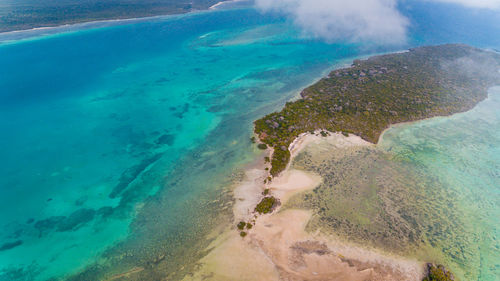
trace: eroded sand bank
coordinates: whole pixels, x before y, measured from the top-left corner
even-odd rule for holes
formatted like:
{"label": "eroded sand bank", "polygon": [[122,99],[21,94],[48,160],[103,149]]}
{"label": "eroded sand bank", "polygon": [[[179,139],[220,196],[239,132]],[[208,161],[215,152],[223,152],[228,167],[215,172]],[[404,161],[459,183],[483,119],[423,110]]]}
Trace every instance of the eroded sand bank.
{"label": "eroded sand bank", "polygon": [[[256,216],[253,210],[263,196],[262,192],[267,188],[271,189],[271,194],[280,200],[283,206],[290,197],[300,192],[313,189],[321,183],[321,177],[312,173],[289,168],[269,184],[265,185],[263,181],[267,175],[264,169],[265,164],[262,162],[247,171],[246,178],[234,191],[236,201],[234,207],[235,224],[240,221],[256,222],[245,238],[241,237],[234,227],[218,237],[211,245],[212,250],[201,262],[200,270],[192,276],[186,277],[185,280],[420,280],[423,274],[423,263],[398,257],[391,256],[344,242],[332,237],[327,237],[319,232],[307,233],[304,229],[314,213],[308,210],[290,209],[279,209],[270,214]],[[351,147],[372,145],[355,136],[346,137],[339,134],[332,134],[327,137],[309,134],[303,134],[290,145],[293,159],[305,146],[328,142],[329,146],[343,149]]]}

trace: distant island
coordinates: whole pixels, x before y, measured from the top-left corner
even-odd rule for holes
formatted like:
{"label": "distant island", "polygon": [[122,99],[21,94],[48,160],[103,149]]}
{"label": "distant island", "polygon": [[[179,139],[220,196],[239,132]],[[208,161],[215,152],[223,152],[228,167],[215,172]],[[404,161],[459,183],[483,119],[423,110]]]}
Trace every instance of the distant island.
{"label": "distant island", "polygon": [[418,120],[438,116],[444,116],[469,110],[487,97],[487,88],[500,83],[500,54],[458,44],[446,44],[448,45],[418,47],[405,52],[377,56],[364,60],[355,60],[351,67],[332,71],[329,75],[301,92],[301,99],[286,104],[282,111],[269,114],[255,122],[255,132],[262,143],[273,148],[270,173],[272,177],[276,176],[286,168],[290,160],[289,146],[300,134],[324,129],[321,133],[326,136],[329,132],[341,132],[346,135],[351,133],[359,136],[368,142],[377,143],[383,131],[393,124]]}
{"label": "distant island", "polygon": [[167,0],[112,0],[108,1],[90,0],[86,1],[72,0],[38,1],[32,0],[21,0],[17,1],[11,1],[5,4],[0,3],[0,32],[4,32],[36,28],[103,20],[122,19],[142,17],[185,13],[197,10],[204,10],[224,0],[193,0],[189,1]]}

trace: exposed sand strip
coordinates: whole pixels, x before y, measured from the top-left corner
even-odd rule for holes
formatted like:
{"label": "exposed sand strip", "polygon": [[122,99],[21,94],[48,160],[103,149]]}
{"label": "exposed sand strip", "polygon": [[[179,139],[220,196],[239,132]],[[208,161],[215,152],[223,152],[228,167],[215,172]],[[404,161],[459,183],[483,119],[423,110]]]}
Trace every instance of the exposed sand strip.
{"label": "exposed sand strip", "polygon": [[[305,231],[306,224],[313,215],[311,211],[294,209],[276,210],[270,214],[256,216],[253,210],[263,196],[262,191],[269,187],[272,195],[280,200],[283,204],[294,194],[314,188],[321,183],[321,178],[317,175],[289,168],[269,184],[265,185],[263,181],[267,175],[263,162],[247,171],[245,180],[234,191],[236,201],[234,206],[235,224],[241,220],[255,222],[245,238],[240,237],[234,227],[223,234],[210,246],[214,249],[201,262],[200,271],[184,280],[340,280],[344,281],[373,280],[419,280],[423,275],[422,263],[398,257],[394,257],[345,243],[331,237],[326,237],[320,233],[311,234]],[[355,136],[345,137],[338,133],[325,137],[309,134],[302,134],[289,146],[293,158],[307,145],[328,142],[330,147],[341,148],[363,145],[372,145]]]}

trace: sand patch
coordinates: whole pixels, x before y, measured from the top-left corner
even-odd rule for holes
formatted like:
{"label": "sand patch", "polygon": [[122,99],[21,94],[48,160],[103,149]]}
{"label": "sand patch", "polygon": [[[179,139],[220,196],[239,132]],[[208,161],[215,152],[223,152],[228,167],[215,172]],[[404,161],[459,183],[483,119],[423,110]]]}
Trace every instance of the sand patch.
{"label": "sand patch", "polygon": [[289,198],[298,193],[308,190],[312,190],[321,183],[321,177],[318,175],[310,172],[306,172],[301,170],[289,169],[282,176],[278,177],[270,184],[269,183],[269,188],[274,197],[279,198],[282,204],[286,203]]}
{"label": "sand patch", "polygon": [[383,281],[398,280],[420,280],[423,270],[421,263],[414,261],[390,257],[374,252],[317,235],[311,235],[305,231],[305,227],[312,214],[311,211],[291,209],[276,214],[266,215],[259,218],[247,237],[241,238],[235,230],[229,231],[225,236],[220,238],[214,250],[201,261],[203,267],[193,276],[188,277],[183,280],[294,280],[317,280],[348,281],[377,280]]}
{"label": "sand patch", "polygon": [[262,169],[263,161],[256,164],[257,166],[247,169],[245,173],[245,178],[238,186],[233,192],[235,200],[234,204],[233,209],[235,220],[239,221],[243,220],[245,221],[250,219],[254,216],[253,212],[256,206],[262,198],[262,193],[266,187],[262,184],[267,175],[266,171]]}
{"label": "sand patch", "polygon": [[[245,180],[234,190],[235,202],[234,208],[235,225],[239,220],[256,222],[245,238],[240,237],[234,226],[222,235],[210,246],[214,249],[201,261],[200,270],[192,276],[185,278],[185,280],[324,280],[340,281],[383,280],[419,280],[423,275],[422,263],[388,255],[343,242],[333,237],[327,237],[319,233],[312,234],[305,231],[306,226],[313,215],[312,211],[295,209],[277,210],[270,214],[257,216],[253,211],[256,205],[263,197],[263,191],[269,187],[272,195],[284,203],[292,196],[300,192],[313,189],[322,182],[321,176],[313,173],[289,168],[269,184],[264,184],[263,180],[267,177],[264,161],[247,170]],[[346,137],[340,134],[331,134],[327,137],[305,134],[297,138],[290,146],[293,158],[304,148],[311,144],[329,144],[317,147],[330,149],[370,145],[357,136]]]}
{"label": "sand patch", "polygon": [[287,210],[277,214],[266,216],[258,220],[251,238],[257,240],[261,248],[272,261],[280,273],[281,280],[391,280],[418,280],[422,275],[421,263],[389,257],[351,245],[346,244],[317,235],[311,235],[305,231],[305,227],[313,212],[302,210]]}
{"label": "sand patch", "polygon": [[232,281],[237,280],[252,281],[275,280],[279,280],[279,273],[272,262],[255,242],[253,239],[241,238],[235,230],[231,229],[215,241],[212,246],[214,249],[204,258],[200,261],[201,265],[201,269],[192,276],[188,276],[183,279],[184,281],[195,280],[203,280]]}

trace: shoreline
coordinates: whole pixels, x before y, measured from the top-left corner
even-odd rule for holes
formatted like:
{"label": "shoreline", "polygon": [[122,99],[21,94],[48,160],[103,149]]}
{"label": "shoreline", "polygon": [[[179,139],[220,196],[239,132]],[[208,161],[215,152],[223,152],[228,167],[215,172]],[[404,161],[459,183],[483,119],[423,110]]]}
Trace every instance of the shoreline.
{"label": "shoreline", "polygon": [[[312,190],[322,182],[321,176],[312,173],[294,169],[288,166],[286,170],[271,183],[263,184],[266,174],[266,164],[260,156],[246,171],[245,179],[234,189],[235,203],[233,207],[234,225],[230,227],[212,243],[210,253],[200,261],[201,269],[192,276],[183,280],[198,280],[203,277],[212,276],[206,280],[234,280],[238,279],[251,280],[364,280],[417,280],[424,276],[424,263],[407,258],[396,256],[376,250],[346,242],[334,237],[327,236],[319,232],[309,233],[304,229],[313,215],[311,210],[291,209],[281,207],[294,195],[307,190]],[[375,146],[354,135],[344,136],[340,133],[332,133],[326,137],[319,135],[319,129],[316,134],[304,133],[291,144],[292,159],[310,145],[320,145],[324,142],[332,144],[338,149],[363,146]],[[253,208],[263,197],[264,189],[269,189],[271,195],[281,201],[281,206],[277,207],[272,213],[257,215]],[[249,234],[242,239],[234,227],[240,220],[253,222],[253,228],[246,230]]]}
{"label": "shoreline", "polygon": [[[219,9],[216,7],[229,3],[242,1],[240,0],[221,0],[221,1],[203,10],[194,10],[184,13],[178,13],[153,15],[134,17],[114,18],[84,21],[79,21],[54,25],[48,25],[30,28],[22,29],[0,32],[0,45],[15,42],[52,35],[57,34],[97,28],[100,28],[124,24],[146,22],[146,21],[155,20],[171,19],[182,16],[199,14],[200,13],[210,12]],[[46,31],[51,33],[45,34],[37,34],[37,32],[41,32]],[[14,37],[21,36],[21,38],[16,38]],[[12,36],[14,38],[10,39],[8,38]]]}
{"label": "shoreline", "polygon": [[0,38],[5,35],[10,35],[28,32],[32,32],[42,30],[46,30],[62,28],[76,26],[80,25],[95,24],[103,23],[126,22],[145,21],[153,19],[161,19],[169,17],[186,15],[189,14],[194,14],[202,12],[206,12],[219,9],[217,7],[227,4],[237,2],[242,2],[246,0],[220,0],[219,2],[205,9],[197,10],[193,10],[188,12],[182,13],[161,14],[155,15],[149,15],[134,17],[127,17],[119,18],[121,17],[114,18],[94,20],[86,20],[50,25],[46,25],[42,26],[23,29],[19,29],[0,32]]}
{"label": "shoreline", "polygon": [[[418,261],[409,257],[395,256],[369,246],[353,244],[322,233],[318,230],[314,233],[307,233],[305,227],[313,215],[312,210],[291,209],[282,207],[294,194],[313,189],[323,181],[319,175],[291,168],[292,160],[309,145],[316,145],[325,141],[334,145],[335,149],[345,149],[351,147],[367,146],[374,147],[381,143],[386,132],[395,127],[414,124],[422,121],[458,115],[472,110],[479,104],[490,98],[490,89],[497,86],[489,87],[487,96],[471,108],[454,114],[434,116],[417,120],[392,124],[382,131],[376,143],[371,143],[352,133],[346,136],[339,132],[332,132],[322,129],[299,134],[289,145],[290,159],[284,171],[270,182],[266,182],[270,165],[260,156],[245,173],[245,179],[233,190],[235,203],[233,207],[234,219],[233,225],[211,247],[212,251],[201,260],[202,268],[190,280],[195,280],[198,273],[204,276],[215,276],[215,280],[231,280],[244,277],[245,280],[306,280],[366,280],[420,280],[425,276],[427,266],[425,261]],[[281,203],[269,214],[257,214],[254,208],[266,195],[266,190]],[[245,237],[240,237],[234,226],[240,221],[250,223],[253,227],[244,229]],[[273,147],[268,147],[265,156],[272,157]],[[249,268],[261,268],[257,274]],[[321,136],[322,131],[328,132],[328,136]],[[251,267],[252,260],[260,261]],[[346,262],[349,266],[344,268]],[[358,265],[360,270],[355,270]],[[258,135],[254,133],[257,140]]]}
{"label": "shoreline", "polygon": [[[240,237],[234,227],[228,230],[226,241],[219,241],[220,252],[214,252],[205,257],[202,262],[211,264],[210,268],[223,275],[228,274],[225,269],[227,263],[236,266],[229,260],[219,261],[215,255],[230,256],[235,247],[240,255],[245,250],[254,252],[247,256],[261,255],[265,263],[266,272],[272,272],[278,276],[270,280],[280,280],[284,277],[293,280],[362,280],[369,278],[373,280],[422,280],[426,273],[427,261],[418,261],[413,258],[386,253],[379,249],[344,241],[337,237],[321,233],[319,229],[314,233],[307,233],[305,227],[314,214],[309,210],[283,208],[287,201],[295,194],[315,188],[322,180],[319,175],[291,168],[294,158],[309,145],[320,146],[322,142],[326,142],[338,149],[347,149],[351,147],[377,147],[382,141],[385,132],[397,126],[411,125],[423,121],[460,115],[475,108],[477,104],[472,109],[444,116],[436,116],[418,120],[393,124],[384,130],[376,144],[364,140],[359,136],[352,134],[345,136],[338,132],[329,132],[329,136],[324,137],[319,133],[324,130],[319,129],[312,133],[301,133],[288,147],[291,154],[290,161],[285,170],[270,183],[261,183],[267,174],[265,168],[270,165],[261,160],[252,166],[253,173],[247,173],[245,183],[237,186],[234,194],[247,194],[243,198],[235,196],[234,215],[234,226],[240,221],[253,220],[254,226],[245,238]],[[263,198],[262,191],[269,189],[271,195],[282,203],[270,214],[258,215],[251,209]],[[307,245],[306,254],[298,258],[300,264],[299,269],[289,265],[297,262],[297,245]],[[488,88],[488,96],[478,104],[491,98],[491,88],[500,88],[500,85]],[[353,266],[358,266],[364,270],[352,271]],[[237,274],[249,274],[244,268]],[[351,267],[342,267],[343,262],[347,262]],[[330,278],[332,274],[337,274],[339,279]],[[272,147],[265,151],[271,156]],[[314,270],[306,270],[314,265]],[[335,267],[335,272],[327,271]],[[248,184],[253,181],[254,185]]]}
{"label": "shoreline", "polygon": [[500,90],[500,85],[496,85],[489,88],[488,87],[486,99],[485,98],[479,102],[473,107],[467,110],[461,112],[457,112],[449,115],[444,115],[434,116],[417,120],[402,122],[392,124],[382,131],[375,145],[377,145],[382,142],[384,137],[385,133],[391,129],[402,126],[410,125],[415,124],[419,122],[423,122],[435,119],[448,118],[454,116],[455,116],[466,113],[472,110],[478,106],[479,104],[484,102],[491,98],[491,94],[490,91],[495,88],[499,88]]}
{"label": "shoreline", "polygon": [[210,10],[216,9],[216,8],[224,3],[224,1],[220,1],[222,2],[219,2],[213,5],[208,8]]}
{"label": "shoreline", "polygon": [[221,1],[209,7],[208,10],[214,10],[218,8],[219,6],[231,3],[240,2],[247,1],[245,0],[221,0]]}
{"label": "shoreline", "polygon": [[67,23],[56,25],[49,25],[24,29],[14,30],[10,31],[0,32],[0,36],[22,33],[26,33],[35,31],[57,29],[71,27],[76,27],[88,25],[100,24],[120,22],[133,22],[140,21],[144,20],[145,21],[153,19],[159,19],[169,17],[179,16],[188,14],[193,13],[201,12],[207,10],[196,10],[198,11],[193,11],[185,13],[155,15],[140,17],[120,18],[116,18],[97,20],[84,21],[71,23]]}
{"label": "shoreline", "polygon": [[[487,89],[498,82],[496,75],[487,75],[477,80],[471,78],[459,85],[454,85],[450,77],[463,75],[458,71],[444,74],[443,62],[436,67],[427,61],[441,58],[443,52],[455,52],[456,59],[447,63],[452,65],[457,63],[459,57],[469,56],[475,59],[486,68],[498,70],[498,58],[493,56],[487,63],[484,58],[486,51],[460,44],[446,44],[434,46],[426,46],[380,55],[368,56],[368,59],[356,59],[350,67],[332,71],[328,76],[304,89],[300,94],[301,98],[287,102],[283,108],[255,121],[254,131],[260,142],[277,149],[271,158],[272,166],[270,172],[271,178],[280,174],[289,162],[290,152],[286,147],[301,133],[322,128],[332,132],[354,133],[373,143],[378,143],[384,131],[395,124],[420,120],[440,116],[446,116],[470,110],[478,103],[487,98]],[[448,87],[445,92],[448,97],[455,87],[464,88],[451,98],[464,100],[460,105],[446,102],[434,102],[435,96],[439,95],[439,87]],[[418,76],[418,69],[429,75],[440,75],[447,77],[449,84],[443,85],[436,79],[413,80],[408,84],[403,76],[411,77]],[[373,95],[367,96],[360,93],[382,87],[397,89],[391,92],[372,91]],[[403,59],[406,65],[393,67],[390,60]],[[434,90],[415,94],[421,86],[419,83]],[[406,92],[414,94],[416,101],[408,102],[405,98]],[[399,101],[402,105],[390,105],[395,109],[389,112],[387,98],[392,103]],[[393,84],[397,82],[403,86],[399,88]],[[395,75],[399,70],[404,76]],[[427,106],[426,110],[422,110],[422,105]],[[331,97],[330,101],[324,97]]]}
{"label": "shoreline", "polygon": [[50,36],[61,34],[66,34],[85,30],[89,30],[109,27],[144,22],[152,20],[172,19],[176,17],[202,12],[206,12],[206,10],[201,11],[197,11],[181,14],[170,14],[154,16],[131,18],[98,20],[94,21],[81,22],[50,26],[36,27],[35,28],[18,30],[3,32],[0,33],[0,46],[31,40],[39,39]]}

